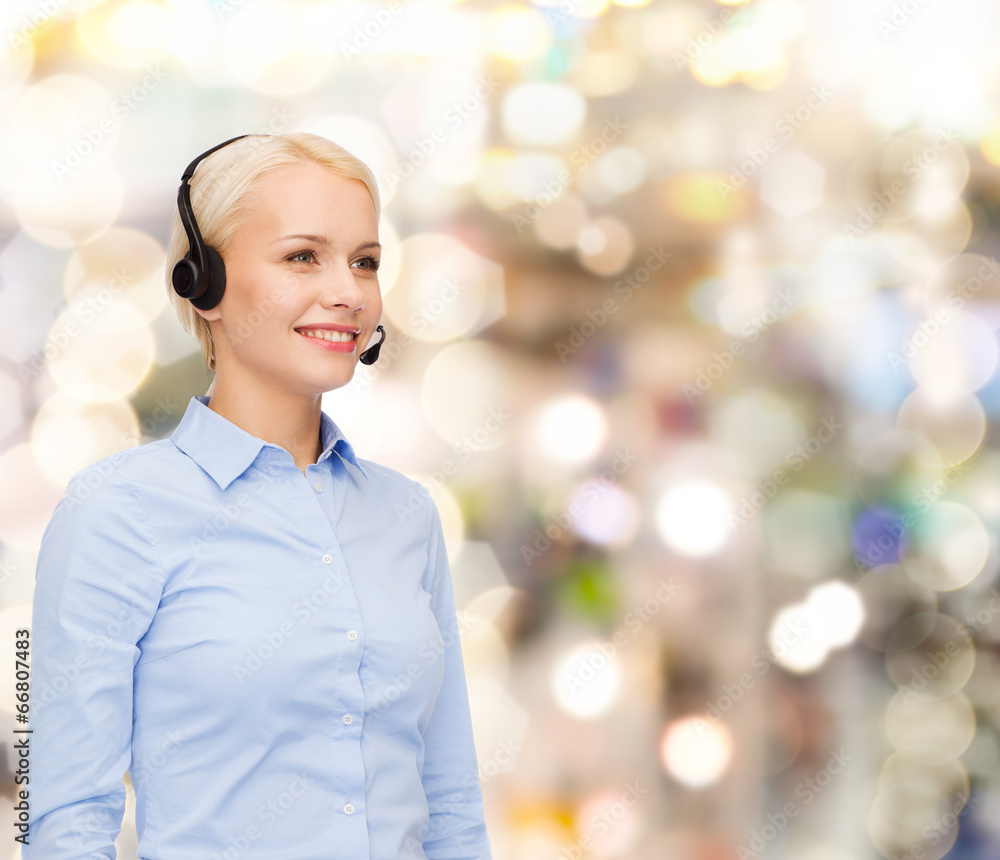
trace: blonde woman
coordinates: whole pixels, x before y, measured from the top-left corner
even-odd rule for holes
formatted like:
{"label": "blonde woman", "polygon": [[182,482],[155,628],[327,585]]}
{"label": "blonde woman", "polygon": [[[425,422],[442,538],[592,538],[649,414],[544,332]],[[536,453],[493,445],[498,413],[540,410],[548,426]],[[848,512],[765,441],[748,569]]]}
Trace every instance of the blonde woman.
{"label": "blonde woman", "polygon": [[33,657],[31,819],[25,860],[113,859],[125,805],[127,770],[134,790],[141,860],[384,860],[450,858],[491,860],[449,567],[437,508],[422,485],[383,465],[358,457],[336,423],[320,409],[322,394],[350,383],[357,361],[377,359],[378,345],[364,351],[381,317],[378,189],[370,169],[340,146],[311,133],[235,137],[199,156],[184,173],[167,256],[167,289],[184,328],[198,340],[214,379],[208,394],[193,396],[171,436],[106,458],[74,474],[45,531],[37,566],[31,639]]}

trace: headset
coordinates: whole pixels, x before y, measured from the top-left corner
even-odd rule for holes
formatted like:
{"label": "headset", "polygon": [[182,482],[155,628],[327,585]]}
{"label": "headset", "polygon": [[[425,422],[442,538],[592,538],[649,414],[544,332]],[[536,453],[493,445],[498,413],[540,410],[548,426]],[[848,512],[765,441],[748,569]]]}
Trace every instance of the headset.
{"label": "headset", "polygon": [[[205,244],[195,218],[191,203],[189,182],[198,164],[209,155],[237,140],[250,136],[245,133],[217,145],[197,156],[184,171],[178,193],[178,209],[189,243],[188,253],[174,265],[171,275],[172,286],[178,295],[191,301],[196,308],[207,310],[215,307],[222,299],[226,285],[226,272],[221,254],[213,247]],[[379,342],[360,353],[359,360],[368,366],[377,360],[380,348],[385,339],[385,331],[382,325],[378,325],[376,330],[382,334]]]}

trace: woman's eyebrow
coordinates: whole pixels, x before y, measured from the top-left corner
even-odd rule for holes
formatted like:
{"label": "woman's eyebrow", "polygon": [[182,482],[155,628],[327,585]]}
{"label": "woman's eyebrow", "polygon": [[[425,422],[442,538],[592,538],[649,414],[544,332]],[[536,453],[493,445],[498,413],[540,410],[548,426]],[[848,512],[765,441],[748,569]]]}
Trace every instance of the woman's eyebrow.
{"label": "woman's eyebrow", "polygon": [[[273,244],[292,239],[300,239],[324,245],[330,245],[331,241],[326,236],[311,234],[298,234],[291,234],[278,238],[269,244]],[[356,250],[372,247],[381,248],[381,243],[375,241],[371,241],[359,245]]]}

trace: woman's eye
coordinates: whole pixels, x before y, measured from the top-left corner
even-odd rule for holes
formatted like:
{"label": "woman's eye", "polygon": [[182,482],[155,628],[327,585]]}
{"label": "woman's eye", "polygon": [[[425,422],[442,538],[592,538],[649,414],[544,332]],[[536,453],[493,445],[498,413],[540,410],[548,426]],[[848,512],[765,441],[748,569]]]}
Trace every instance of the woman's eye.
{"label": "woman's eye", "polygon": [[367,262],[368,266],[363,267],[371,271],[377,271],[380,265],[380,261],[371,256],[367,256],[356,262]]}
{"label": "woman's eye", "polygon": [[305,257],[314,258],[314,253],[310,251],[302,251],[294,254],[287,258],[289,261],[298,262],[309,262],[312,260],[301,260],[298,258]]}

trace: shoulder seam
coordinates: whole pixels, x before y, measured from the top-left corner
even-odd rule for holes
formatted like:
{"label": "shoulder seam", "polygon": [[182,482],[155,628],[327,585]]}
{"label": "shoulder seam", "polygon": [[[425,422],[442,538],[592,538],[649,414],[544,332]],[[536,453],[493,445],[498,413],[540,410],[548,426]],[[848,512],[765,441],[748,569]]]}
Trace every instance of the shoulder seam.
{"label": "shoulder seam", "polygon": [[152,546],[154,562],[160,570],[162,574],[159,579],[161,586],[161,595],[166,582],[166,569],[161,557],[158,546],[147,516],[144,505],[134,484],[130,483],[128,485],[131,492],[136,501],[136,505],[148,536],[149,542]]}

